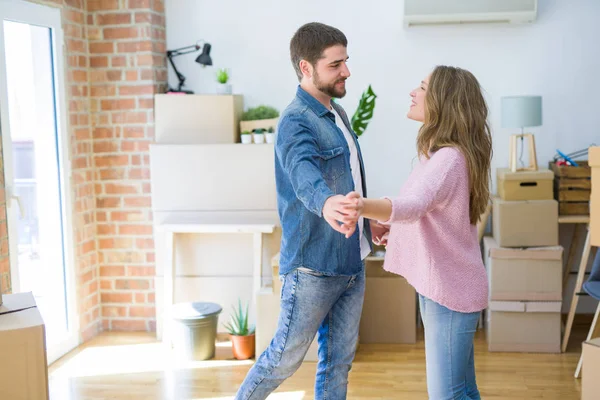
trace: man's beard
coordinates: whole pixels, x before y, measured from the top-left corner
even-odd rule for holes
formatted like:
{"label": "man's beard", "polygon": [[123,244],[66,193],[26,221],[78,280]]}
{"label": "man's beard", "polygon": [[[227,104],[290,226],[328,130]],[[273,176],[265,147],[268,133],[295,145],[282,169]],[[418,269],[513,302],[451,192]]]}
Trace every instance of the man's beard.
{"label": "man's beard", "polygon": [[341,88],[337,88],[336,85],[337,83],[345,81],[345,78],[339,79],[333,82],[328,84],[321,82],[318,74],[315,69],[313,76],[313,83],[318,90],[327,95],[333,98],[343,98],[346,93],[345,87]]}

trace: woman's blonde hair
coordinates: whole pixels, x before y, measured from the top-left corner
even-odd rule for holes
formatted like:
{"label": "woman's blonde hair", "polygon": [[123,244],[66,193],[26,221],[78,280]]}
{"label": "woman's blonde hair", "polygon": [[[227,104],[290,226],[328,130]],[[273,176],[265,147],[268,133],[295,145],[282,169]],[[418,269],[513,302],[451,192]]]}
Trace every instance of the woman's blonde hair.
{"label": "woman's blonde hair", "polygon": [[492,144],[490,128],[487,121],[488,109],[479,84],[473,74],[468,71],[458,68],[446,66],[437,66],[431,74],[425,97],[425,112],[424,125],[420,128],[417,140],[417,147],[419,154],[429,158],[429,151],[434,152],[444,147],[455,147],[459,149],[467,160],[469,176],[470,198],[470,224],[476,224],[485,210],[490,200],[490,167],[492,155]]}

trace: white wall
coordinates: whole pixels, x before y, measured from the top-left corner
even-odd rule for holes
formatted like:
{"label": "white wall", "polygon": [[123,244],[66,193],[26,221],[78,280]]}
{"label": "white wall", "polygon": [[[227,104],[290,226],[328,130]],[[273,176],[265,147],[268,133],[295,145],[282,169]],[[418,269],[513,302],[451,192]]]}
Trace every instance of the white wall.
{"label": "white wall", "polygon": [[[600,144],[600,80],[597,75],[600,70],[600,2],[596,0],[540,0],[538,21],[531,25],[521,26],[493,25],[402,28],[403,2],[382,0],[287,1],[275,0],[222,0],[218,2],[202,0],[166,0],[166,28],[168,49],[190,45],[200,38],[212,43],[213,67],[204,68],[193,62],[198,53],[175,58],[178,67],[187,78],[188,87],[199,93],[215,93],[215,68],[230,68],[234,92],[243,94],[245,107],[267,104],[283,109],[294,96],[297,81],[289,59],[289,41],[295,30],[305,22],[318,21],[339,27],[348,36],[351,76],[347,83],[348,93],[340,102],[352,115],[362,91],[371,83],[378,96],[374,119],[361,139],[367,170],[370,197],[395,194],[409,173],[415,152],[414,145],[418,124],[404,118],[409,102],[408,92],[439,63],[460,66],[473,72],[485,90],[490,110],[495,152],[493,167],[506,166],[508,161],[508,135],[517,132],[500,128],[500,97],[506,95],[534,94],[543,96],[544,123],[542,127],[530,129],[537,137],[538,160],[545,166],[557,148],[570,152],[587,146],[593,142]],[[175,84],[175,77],[170,68],[170,84]]]}

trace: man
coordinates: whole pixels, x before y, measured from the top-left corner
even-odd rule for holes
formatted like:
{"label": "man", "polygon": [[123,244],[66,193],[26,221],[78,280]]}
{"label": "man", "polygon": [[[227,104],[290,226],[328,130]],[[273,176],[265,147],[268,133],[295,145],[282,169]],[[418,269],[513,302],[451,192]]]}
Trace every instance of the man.
{"label": "man", "polygon": [[314,338],[318,332],[319,356],[315,387],[315,399],[346,399],[348,375],[354,357],[364,296],[365,280],[364,259],[371,252],[369,223],[361,218],[356,225],[356,215],[343,214],[342,208],[350,202],[344,195],[354,190],[366,196],[364,170],[360,149],[345,112],[331,98],[341,98],[346,94],[345,81],[350,75],[347,65],[347,39],[339,29],[319,23],[307,23],[295,33],[290,44],[291,59],[300,83],[295,98],[281,115],[275,147],[275,167],[279,214],[282,226],[280,272],[282,281],[281,307],[277,331],[269,346],[257,360],[239,390],[236,399],[264,399],[297,370]]}

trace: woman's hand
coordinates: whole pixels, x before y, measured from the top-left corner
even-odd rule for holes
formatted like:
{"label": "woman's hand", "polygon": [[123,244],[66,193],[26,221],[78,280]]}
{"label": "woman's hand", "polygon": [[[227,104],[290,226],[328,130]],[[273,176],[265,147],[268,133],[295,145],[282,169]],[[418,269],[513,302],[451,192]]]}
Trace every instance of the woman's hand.
{"label": "woman's hand", "polygon": [[355,230],[359,219],[362,213],[364,206],[364,202],[362,198],[359,193],[355,192],[351,192],[346,195],[346,203],[343,208],[343,212],[347,218],[351,218],[351,220],[344,223],[344,228],[346,231],[346,238],[351,237]]}

